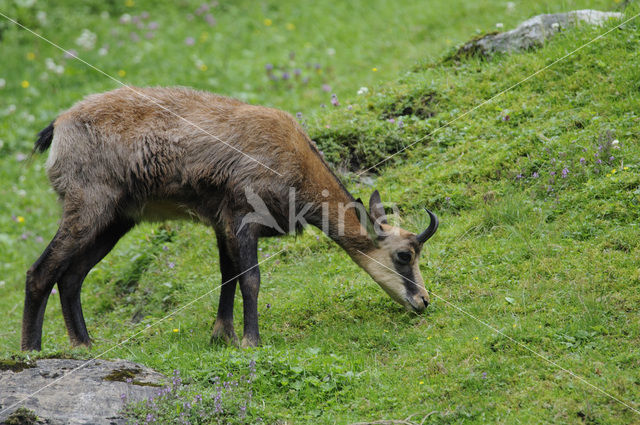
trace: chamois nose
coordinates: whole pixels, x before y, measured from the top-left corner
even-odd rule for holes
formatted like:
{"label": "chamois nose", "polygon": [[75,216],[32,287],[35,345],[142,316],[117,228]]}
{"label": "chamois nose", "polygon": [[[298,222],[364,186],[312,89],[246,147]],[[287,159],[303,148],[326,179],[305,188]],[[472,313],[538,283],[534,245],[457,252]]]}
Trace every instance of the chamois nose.
{"label": "chamois nose", "polygon": [[422,301],[424,305],[424,308],[427,308],[429,304],[429,300],[427,298],[423,297],[421,297]]}

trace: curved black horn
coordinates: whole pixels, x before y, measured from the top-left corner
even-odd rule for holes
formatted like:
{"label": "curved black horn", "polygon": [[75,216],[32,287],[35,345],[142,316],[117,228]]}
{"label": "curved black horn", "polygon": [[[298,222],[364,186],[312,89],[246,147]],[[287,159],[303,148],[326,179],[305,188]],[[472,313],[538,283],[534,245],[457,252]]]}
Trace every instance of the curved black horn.
{"label": "curved black horn", "polygon": [[417,234],[417,239],[420,244],[425,243],[428,239],[434,235],[437,230],[439,223],[437,216],[432,212],[425,208],[425,211],[429,214],[430,218],[430,224],[426,230],[418,235]]}

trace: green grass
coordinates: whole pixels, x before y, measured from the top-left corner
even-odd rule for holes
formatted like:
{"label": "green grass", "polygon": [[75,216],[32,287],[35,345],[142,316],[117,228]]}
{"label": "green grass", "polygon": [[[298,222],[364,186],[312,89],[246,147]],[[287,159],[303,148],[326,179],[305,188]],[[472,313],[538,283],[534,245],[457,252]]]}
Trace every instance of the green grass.
{"label": "green grass", "polygon": [[[249,421],[261,418],[268,423],[345,423],[368,420],[428,417],[424,423],[640,423],[640,416],[519,345],[527,347],[637,408],[640,397],[639,301],[640,133],[640,23],[632,22],[452,124],[436,131],[440,126],[597,36],[607,28],[580,27],[560,34],[541,50],[486,60],[438,63],[459,43],[504,21],[506,29],[536,13],[591,7],[612,10],[616,2],[529,2],[509,11],[503,3],[448,1],[426,6],[418,2],[317,5],[301,8],[294,2],[242,3],[213,10],[218,25],[210,29],[200,16],[185,22],[185,15],[199,5],[152,7],[137,0],[132,8],[119,5],[47,8],[48,24],[38,24],[34,8],[9,9],[64,46],[72,46],[84,27],[99,35],[95,49],[80,55],[108,72],[126,71],[125,81],[141,85],[190,85],[302,113],[310,134],[336,166],[367,168],[402,146],[422,140],[362,180],[346,170],[344,177],[355,195],[365,197],[376,187],[403,212],[403,227],[416,231],[427,225],[423,205],[437,212],[442,223],[438,234],[426,245],[420,266],[434,303],[423,316],[406,313],[389,299],[335,244],[313,229],[300,236],[262,241],[260,258],[286,250],[261,266],[263,280],[259,308],[263,347],[249,351],[208,344],[217,301],[217,290],[109,352],[106,357],[131,359],[169,374],[177,368],[189,379],[194,392],[212,392],[211,377],[247,373],[250,359],[257,363]],[[115,87],[114,82],[69,60],[61,76],[44,71],[45,58],[61,55],[32,36],[5,26],[2,32],[2,53],[14,58],[0,66],[6,87],[0,91],[0,197],[0,310],[6,318],[0,334],[0,357],[18,356],[24,273],[55,232],[58,209],[43,172],[44,157],[18,161],[30,148],[35,133],[63,109],[86,94]],[[94,345],[90,351],[69,349],[57,295],[52,296],[46,313],[42,355],[95,356],[219,285],[215,239],[211,229],[189,222],[137,226],[89,275],[83,289],[83,306]],[[154,40],[115,47],[125,30],[117,21],[122,13],[136,14],[146,8],[160,25]],[[323,73],[311,73],[309,85],[271,83],[263,70],[266,63],[304,68],[305,62],[320,63]],[[236,302],[237,330],[241,330],[241,301]],[[101,57],[96,49],[109,42],[110,54]],[[197,69],[193,55],[204,60],[208,71]],[[330,106],[330,93],[338,93],[340,107]],[[193,48],[183,43],[190,35],[197,39]],[[355,95],[361,85],[370,88],[367,94]],[[295,64],[289,64],[289,51],[296,51]],[[208,31],[209,39],[199,42],[201,31]],[[482,322],[511,337],[505,339]],[[636,5],[626,15],[639,13]]]}

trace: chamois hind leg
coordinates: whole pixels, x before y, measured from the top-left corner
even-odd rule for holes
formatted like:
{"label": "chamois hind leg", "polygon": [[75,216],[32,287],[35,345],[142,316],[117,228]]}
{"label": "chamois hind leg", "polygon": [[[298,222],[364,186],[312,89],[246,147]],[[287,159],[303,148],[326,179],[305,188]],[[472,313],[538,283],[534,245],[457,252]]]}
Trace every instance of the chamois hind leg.
{"label": "chamois hind leg", "polygon": [[95,237],[91,244],[82,252],[74,256],[67,269],[58,281],[62,311],[70,340],[72,345],[90,345],[90,341],[83,315],[80,295],[83,282],[90,270],[109,253],[121,237],[125,235],[135,224],[132,219],[116,219]]}
{"label": "chamois hind leg", "polygon": [[25,299],[23,315],[21,346],[22,350],[40,350],[43,319],[49,295],[54,285],[66,271],[73,258],[82,255],[92,242],[104,224],[111,221],[110,213],[114,210],[105,208],[105,201],[108,197],[102,197],[95,193],[85,199],[82,193],[76,193],[65,196],[63,215],[59,229],[53,239],[40,257],[27,272],[25,291]]}
{"label": "chamois hind leg", "polygon": [[212,333],[211,342],[217,340],[238,345],[238,338],[234,330],[233,319],[233,313],[234,301],[238,277],[237,269],[230,254],[225,235],[219,230],[216,235],[218,246],[222,285],[220,295],[218,310]]}

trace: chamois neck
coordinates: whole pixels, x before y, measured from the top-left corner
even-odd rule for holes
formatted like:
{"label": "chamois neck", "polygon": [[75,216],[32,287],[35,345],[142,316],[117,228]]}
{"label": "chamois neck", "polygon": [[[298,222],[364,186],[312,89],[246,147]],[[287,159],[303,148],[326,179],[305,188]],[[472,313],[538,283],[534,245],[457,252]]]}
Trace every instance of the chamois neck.
{"label": "chamois neck", "polygon": [[325,175],[323,179],[317,179],[318,183],[312,185],[311,193],[307,192],[306,202],[313,205],[306,218],[309,223],[319,228],[339,245],[352,257],[360,256],[359,251],[368,252],[375,246],[362,226],[356,212],[357,202],[332,172],[327,170],[330,175]]}

